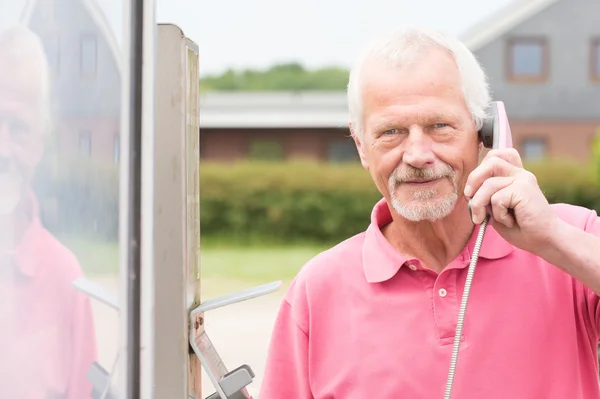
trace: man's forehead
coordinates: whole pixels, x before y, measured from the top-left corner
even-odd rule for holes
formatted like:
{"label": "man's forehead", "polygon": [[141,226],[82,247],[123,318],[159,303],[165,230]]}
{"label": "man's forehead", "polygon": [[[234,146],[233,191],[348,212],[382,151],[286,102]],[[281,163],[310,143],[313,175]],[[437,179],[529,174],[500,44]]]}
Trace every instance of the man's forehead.
{"label": "man's forehead", "polygon": [[[44,76],[38,67],[27,65],[22,65],[22,69],[17,68],[17,65],[8,66],[2,65],[0,68],[0,96],[10,98],[14,100],[20,100],[26,102],[38,102],[47,96],[47,84]],[[0,59],[1,64],[4,60]]]}
{"label": "man's forehead", "polygon": [[395,114],[413,114],[418,113],[420,118],[432,118],[443,115],[448,116],[458,113],[457,107],[462,108],[466,105],[462,88],[462,81],[457,69],[455,74],[448,71],[454,64],[443,65],[428,63],[424,63],[419,66],[402,68],[383,64],[370,66],[369,74],[365,76],[362,92],[363,105],[366,116],[372,112],[379,112]]}
{"label": "man's forehead", "polygon": [[4,92],[0,94],[0,117],[5,117],[8,115],[16,116],[25,119],[31,118],[35,116],[40,107],[36,105],[36,103],[25,101],[16,97],[11,97],[8,93]]}
{"label": "man's forehead", "polygon": [[443,64],[436,62],[424,62],[419,65],[399,67],[382,63],[371,66],[365,72],[363,83],[363,93],[372,96],[376,99],[383,99],[387,96],[440,95],[462,93],[462,76],[452,63]]}
{"label": "man's forehead", "polygon": [[0,32],[0,95],[14,99],[33,102],[43,100],[48,95],[49,77],[49,72],[44,50],[40,39],[32,32],[25,28],[18,27]]}

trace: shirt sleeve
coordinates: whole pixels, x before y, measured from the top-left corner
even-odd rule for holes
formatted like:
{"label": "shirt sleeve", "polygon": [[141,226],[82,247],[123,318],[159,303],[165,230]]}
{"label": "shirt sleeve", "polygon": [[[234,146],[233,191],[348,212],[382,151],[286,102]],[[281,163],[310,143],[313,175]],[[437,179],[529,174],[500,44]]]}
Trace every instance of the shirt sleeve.
{"label": "shirt sleeve", "polygon": [[96,339],[92,312],[91,301],[87,296],[79,292],[75,292],[71,318],[71,341],[70,345],[71,351],[71,358],[68,382],[65,399],[87,399],[91,398],[92,388],[92,384],[87,378],[87,374],[93,362],[97,360],[97,356]]}
{"label": "shirt sleeve", "polygon": [[308,335],[295,321],[292,307],[288,301],[284,300],[279,310],[272,333],[263,379],[261,385],[259,399],[313,399],[309,383],[308,366],[308,354],[309,340]]}

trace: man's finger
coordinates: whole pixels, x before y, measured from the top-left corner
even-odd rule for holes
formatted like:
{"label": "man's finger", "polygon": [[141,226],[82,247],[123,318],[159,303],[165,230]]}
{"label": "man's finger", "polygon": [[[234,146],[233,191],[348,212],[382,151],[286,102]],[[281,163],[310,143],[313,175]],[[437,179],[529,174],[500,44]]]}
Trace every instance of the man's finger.
{"label": "man's finger", "polygon": [[520,169],[503,159],[496,157],[492,157],[487,159],[486,159],[476,168],[472,171],[467,180],[464,192],[464,195],[470,198],[475,194],[486,180],[493,177],[510,176],[516,175],[521,169]]}
{"label": "man's finger", "polygon": [[508,186],[514,182],[515,178],[511,176],[503,176],[499,177],[493,177],[485,180],[481,186],[472,197],[470,202],[473,224],[481,224],[485,218],[487,211],[487,206],[491,204],[491,199],[494,194]]}
{"label": "man's finger", "polygon": [[507,148],[505,149],[493,149],[489,151],[484,159],[496,157],[503,159],[514,166],[518,168],[523,168],[523,164],[520,155],[516,149],[512,148]]}
{"label": "man's finger", "polygon": [[519,190],[515,185],[511,185],[498,191],[492,195],[491,200],[492,216],[495,221],[500,223],[509,228],[511,228],[516,225],[516,222],[514,214],[512,210],[516,205],[515,200],[516,190]]}

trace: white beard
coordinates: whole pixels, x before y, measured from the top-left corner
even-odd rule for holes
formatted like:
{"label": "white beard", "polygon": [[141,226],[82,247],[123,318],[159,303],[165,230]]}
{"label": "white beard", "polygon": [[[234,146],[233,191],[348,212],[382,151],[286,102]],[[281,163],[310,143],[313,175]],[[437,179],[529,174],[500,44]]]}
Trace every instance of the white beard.
{"label": "white beard", "polygon": [[416,222],[424,220],[435,221],[443,218],[449,215],[453,210],[458,198],[457,192],[454,192],[446,196],[435,200],[422,198],[423,196],[427,196],[430,198],[437,194],[432,190],[428,190],[426,191],[416,192],[412,199],[418,200],[416,199],[423,200],[417,205],[410,205],[404,204],[397,199],[393,191],[391,193],[391,201],[393,209],[401,216],[411,221]]}
{"label": "white beard", "polygon": [[458,199],[458,189],[454,172],[449,165],[445,165],[444,170],[440,171],[420,171],[420,173],[432,178],[437,177],[441,177],[448,178],[452,184],[454,188],[453,192],[440,198],[435,199],[438,193],[436,188],[417,190],[413,192],[412,201],[417,202],[417,205],[405,204],[396,197],[395,192],[398,181],[398,177],[405,177],[396,170],[391,175],[388,182],[388,186],[391,198],[391,204],[394,210],[401,216],[410,221],[417,222],[425,220],[432,221],[441,219],[449,215],[453,210]]}
{"label": "white beard", "polygon": [[14,170],[11,170],[6,172],[0,173],[0,215],[9,215],[17,208],[22,198],[22,192],[23,180],[20,174]]}

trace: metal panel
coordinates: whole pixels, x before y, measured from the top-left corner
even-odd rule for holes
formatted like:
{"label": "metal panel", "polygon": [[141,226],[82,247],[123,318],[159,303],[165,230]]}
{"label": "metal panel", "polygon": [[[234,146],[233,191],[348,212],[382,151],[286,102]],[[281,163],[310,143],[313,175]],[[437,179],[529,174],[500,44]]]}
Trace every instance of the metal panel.
{"label": "metal panel", "polygon": [[[144,238],[142,242],[144,258],[144,267],[142,277],[142,398],[187,398],[189,380],[188,309],[192,304],[194,297],[199,303],[199,245],[198,110],[197,91],[193,89],[193,82],[198,85],[197,50],[177,26],[169,24],[158,24],[155,65],[155,112],[148,110],[146,116],[155,115],[154,144],[146,148],[152,155],[144,159],[145,169],[152,170],[144,181],[144,201],[152,202],[151,210],[144,214]],[[149,119],[145,132],[151,132]],[[190,297],[187,289],[191,284]],[[188,184],[191,188],[188,194]]]}
{"label": "metal panel", "polygon": [[142,117],[147,111],[148,103],[143,101],[145,95],[143,78],[144,68],[143,57],[145,36],[147,38],[148,26],[153,27],[154,21],[147,22],[146,18],[150,15],[146,10],[153,8],[153,1],[131,0],[125,2],[124,25],[125,31],[123,83],[123,98],[121,146],[122,152],[120,176],[120,230],[119,235],[120,257],[120,291],[124,293],[120,298],[120,367],[121,371],[120,396],[129,399],[138,399],[140,395],[141,361],[140,357],[141,337],[141,308],[142,230],[142,182],[148,172],[142,170],[142,138],[146,139],[142,133],[143,128]]}

